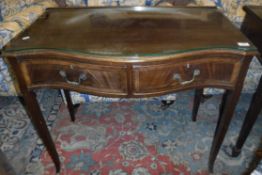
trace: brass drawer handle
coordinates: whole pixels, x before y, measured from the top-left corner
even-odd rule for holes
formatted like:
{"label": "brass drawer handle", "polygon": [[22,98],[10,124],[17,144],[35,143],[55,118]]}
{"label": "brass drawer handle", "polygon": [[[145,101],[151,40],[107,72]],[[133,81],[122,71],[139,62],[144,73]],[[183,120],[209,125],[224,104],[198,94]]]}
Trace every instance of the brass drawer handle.
{"label": "brass drawer handle", "polygon": [[65,71],[61,70],[60,69],[59,73],[64,80],[69,84],[74,85],[80,85],[82,81],[86,80],[87,78],[86,74],[84,73],[82,73],[79,75],[78,82],[74,81],[70,81],[67,77],[67,75]]}
{"label": "brass drawer handle", "polygon": [[196,77],[200,75],[200,70],[199,69],[195,69],[193,72],[193,76],[191,80],[186,81],[182,81],[181,78],[181,77],[178,73],[174,74],[173,79],[177,81],[182,85],[186,85],[191,83],[194,82],[195,78]]}

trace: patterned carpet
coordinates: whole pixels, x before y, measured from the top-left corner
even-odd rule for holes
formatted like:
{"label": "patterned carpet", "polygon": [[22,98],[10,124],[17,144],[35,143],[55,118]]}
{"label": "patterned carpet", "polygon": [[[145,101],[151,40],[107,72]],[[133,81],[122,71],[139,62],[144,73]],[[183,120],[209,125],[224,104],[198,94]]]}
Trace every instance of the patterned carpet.
{"label": "patterned carpet", "polygon": [[[149,101],[123,102],[119,103],[115,102],[91,103],[81,105],[78,111],[75,123],[71,123],[66,106],[61,104],[61,99],[56,91],[39,91],[38,97],[49,127],[52,128],[52,134],[55,141],[62,165],[61,175],[139,175],[166,175],[183,174],[202,175],[207,174],[207,163],[209,151],[216,123],[219,104],[221,96],[214,96],[201,105],[197,122],[191,122],[192,99],[193,95],[192,91],[178,93],[177,100],[173,105],[166,109],[161,108],[161,103],[155,100]],[[22,107],[16,98],[0,98],[0,116],[1,148],[18,174],[37,175],[48,175],[55,174],[53,164],[39,139],[38,139]],[[260,115],[244,147],[241,155],[237,158],[230,158],[226,154],[230,144],[234,143],[246,112],[251,95],[246,94],[242,96],[222,149],[215,164],[215,174],[242,174],[247,169],[260,140],[262,131],[262,119]]]}
{"label": "patterned carpet", "polygon": [[[197,122],[192,122],[191,117],[192,101],[193,93],[189,90],[188,92],[178,93],[177,99],[175,103],[167,109],[163,110],[159,101],[124,102],[119,103],[115,102],[91,103],[81,105],[77,113],[75,124],[71,122],[66,107],[62,104],[57,115],[56,115],[61,99],[57,100],[50,113],[46,112],[47,120],[50,127],[53,122],[52,133],[62,164],[62,168],[61,175],[154,175],[171,175],[182,174],[203,175],[207,174],[207,163],[209,151],[217,119],[220,96],[214,96],[201,105]],[[226,154],[229,147],[235,140],[238,133],[248,106],[251,95],[243,94],[237,109],[236,115],[231,123],[230,128],[215,164],[215,174],[221,174],[240,175],[249,167],[252,159],[254,150],[258,147],[262,131],[262,119],[260,115],[245,145],[241,154],[238,158],[230,158]],[[48,175],[55,174],[53,164],[49,156],[45,150],[42,153],[43,147],[40,140],[35,143],[36,137],[29,124],[30,134],[23,134],[21,143],[17,144],[6,151],[7,157],[14,156],[13,159],[18,156],[19,160],[11,160],[15,168],[27,164],[25,175]],[[29,148],[30,144],[30,150],[25,151],[21,151],[21,149]],[[42,104],[52,104],[48,100]],[[52,96],[47,98],[52,99],[57,96]],[[8,110],[12,110],[13,106]],[[20,132],[28,133],[24,131]]]}
{"label": "patterned carpet", "polygon": [[[17,98],[18,97],[0,97],[0,148],[4,153],[17,175],[22,175],[25,171],[28,164],[32,158],[33,150],[35,150],[37,144],[41,142],[38,137],[26,114],[24,109]],[[37,98],[41,105],[41,109],[49,127],[53,124],[58,112],[60,105],[62,101],[58,95],[58,91],[54,90],[42,90],[37,92]]]}

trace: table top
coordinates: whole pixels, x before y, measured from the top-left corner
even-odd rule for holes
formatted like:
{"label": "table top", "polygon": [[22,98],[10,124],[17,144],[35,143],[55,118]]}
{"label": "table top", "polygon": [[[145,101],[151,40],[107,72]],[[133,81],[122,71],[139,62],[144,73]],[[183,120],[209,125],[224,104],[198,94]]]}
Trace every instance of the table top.
{"label": "table top", "polygon": [[260,19],[262,23],[262,6],[245,6],[244,9],[247,13],[249,13],[255,16],[259,19]]}
{"label": "table top", "polygon": [[252,51],[256,50],[250,41],[224,16],[216,8],[206,7],[188,7],[184,8],[158,7],[110,7],[88,8],[50,8],[34,23],[27,29],[11,41],[4,49],[5,54],[23,51],[32,52],[47,50],[83,54],[112,56],[116,58],[119,56],[124,57],[141,56],[154,56],[174,54],[200,50],[217,49],[221,49],[241,51]]}

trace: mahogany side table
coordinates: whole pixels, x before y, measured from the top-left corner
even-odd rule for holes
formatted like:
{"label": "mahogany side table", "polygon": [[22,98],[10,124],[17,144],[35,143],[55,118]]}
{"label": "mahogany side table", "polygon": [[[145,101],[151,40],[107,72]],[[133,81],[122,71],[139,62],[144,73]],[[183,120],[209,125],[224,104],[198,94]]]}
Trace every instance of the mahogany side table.
{"label": "mahogany side table", "polygon": [[208,169],[212,173],[215,160],[225,136],[239,98],[249,64],[253,56],[258,54],[253,44],[215,8],[205,7],[168,8],[160,7],[124,7],[118,8],[102,7],[100,8],[58,8],[50,9],[27,29],[10,42],[3,50],[3,56],[9,62],[10,66],[16,77],[25,102],[25,107],[31,120],[51,157],[55,164],[58,173],[60,169],[60,163],[58,154],[36,99],[34,90],[43,87],[71,90],[102,96],[130,98],[157,96],[189,89],[201,89],[207,87],[214,87],[226,89],[227,93],[224,99],[224,107],[214,135],[208,162]]}

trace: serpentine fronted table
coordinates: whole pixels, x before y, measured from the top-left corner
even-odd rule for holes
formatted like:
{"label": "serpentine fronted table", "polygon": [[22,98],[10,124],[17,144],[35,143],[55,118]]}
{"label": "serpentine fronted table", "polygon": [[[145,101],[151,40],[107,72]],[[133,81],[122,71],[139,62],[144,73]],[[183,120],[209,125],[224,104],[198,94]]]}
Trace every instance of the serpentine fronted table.
{"label": "serpentine fronted table", "polygon": [[[135,98],[157,96],[189,89],[195,89],[199,91],[206,87],[213,87],[227,89],[223,99],[225,103],[216,128],[210,152],[208,164],[209,171],[213,171],[213,165],[229,125],[242,88],[243,83],[250,61],[257,52],[255,48],[243,34],[237,29],[215,8],[198,8],[194,7],[182,8],[127,7],[117,8],[103,8],[59,8],[49,9],[31,26],[14,39],[4,48],[3,53],[17,79],[25,103],[25,107],[31,120],[54,162],[58,173],[60,169],[60,164],[57,152],[36,100],[34,90],[45,87],[77,91],[101,96],[112,97]],[[200,101],[195,100],[195,115]]]}

